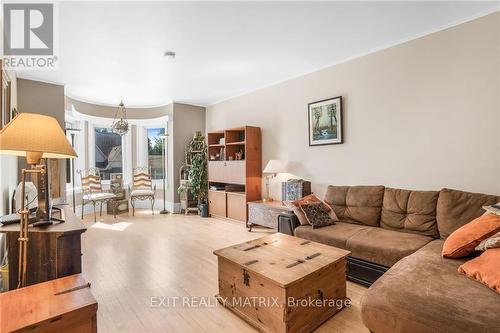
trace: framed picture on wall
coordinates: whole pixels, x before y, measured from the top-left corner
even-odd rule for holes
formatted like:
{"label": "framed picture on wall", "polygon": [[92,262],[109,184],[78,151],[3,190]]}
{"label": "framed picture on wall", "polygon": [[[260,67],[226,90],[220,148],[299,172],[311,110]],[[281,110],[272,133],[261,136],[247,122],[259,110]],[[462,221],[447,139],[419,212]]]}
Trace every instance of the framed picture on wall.
{"label": "framed picture on wall", "polygon": [[343,143],[342,108],[342,96],[336,97],[308,104],[309,146],[337,144]]}
{"label": "framed picture on wall", "polygon": [[11,102],[10,97],[11,99],[11,90],[10,81],[8,77],[6,72],[2,69],[1,76],[2,85],[1,94],[1,124],[0,124],[2,128],[9,123],[12,117]]}

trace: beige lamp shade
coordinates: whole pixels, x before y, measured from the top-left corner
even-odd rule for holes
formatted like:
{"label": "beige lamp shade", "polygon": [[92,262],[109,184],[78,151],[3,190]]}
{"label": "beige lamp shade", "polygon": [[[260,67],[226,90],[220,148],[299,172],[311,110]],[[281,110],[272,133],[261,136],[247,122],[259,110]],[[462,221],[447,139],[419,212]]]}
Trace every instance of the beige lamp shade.
{"label": "beige lamp shade", "polygon": [[62,129],[55,118],[48,116],[30,113],[20,113],[0,131],[0,153],[4,154],[22,156],[36,155],[40,158],[75,158],[77,155],[71,146]]}
{"label": "beige lamp shade", "polygon": [[282,173],[285,172],[285,166],[283,162],[279,160],[269,160],[269,161],[263,171],[263,173],[272,174]]}

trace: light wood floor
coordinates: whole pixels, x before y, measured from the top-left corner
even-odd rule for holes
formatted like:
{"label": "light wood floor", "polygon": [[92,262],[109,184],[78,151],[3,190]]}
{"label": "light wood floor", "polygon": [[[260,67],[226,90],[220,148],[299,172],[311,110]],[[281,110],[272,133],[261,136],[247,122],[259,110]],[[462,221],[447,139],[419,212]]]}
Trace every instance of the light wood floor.
{"label": "light wood floor", "polygon": [[[213,297],[217,292],[217,262],[212,250],[260,237],[268,232],[260,228],[250,234],[241,223],[209,218],[203,219],[196,216],[152,214],[146,210],[139,210],[134,217],[122,215],[114,220],[112,216],[103,216],[100,222],[94,225],[92,215],[85,216],[84,222],[88,229],[83,235],[83,274],[92,284],[92,291],[98,302],[98,332],[134,332],[256,332],[248,325],[222,306],[197,308],[179,306],[173,307],[151,307],[151,297],[157,296],[164,297],[204,296]],[[368,332],[360,320],[359,301],[366,288],[352,283],[348,283],[348,296],[353,300],[353,307],[342,310],[319,328],[316,332]]]}

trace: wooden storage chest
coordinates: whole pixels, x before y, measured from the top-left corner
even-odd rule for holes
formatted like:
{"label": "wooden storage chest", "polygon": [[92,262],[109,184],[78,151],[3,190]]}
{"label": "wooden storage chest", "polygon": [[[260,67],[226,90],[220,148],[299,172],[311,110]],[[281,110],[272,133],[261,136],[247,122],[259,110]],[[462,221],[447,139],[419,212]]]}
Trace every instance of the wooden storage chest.
{"label": "wooden storage chest", "polygon": [[343,307],[346,303],[346,258],[349,252],[344,250],[282,234],[278,233],[226,248],[214,251],[218,258],[218,277],[219,289],[218,300],[228,308],[261,332],[311,332]]}

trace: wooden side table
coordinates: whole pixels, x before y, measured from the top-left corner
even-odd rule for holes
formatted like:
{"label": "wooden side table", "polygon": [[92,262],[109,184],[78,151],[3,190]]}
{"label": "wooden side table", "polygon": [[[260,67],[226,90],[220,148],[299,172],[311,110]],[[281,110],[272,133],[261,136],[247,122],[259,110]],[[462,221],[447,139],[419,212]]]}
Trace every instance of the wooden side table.
{"label": "wooden side table", "polygon": [[293,210],[283,205],[281,201],[272,201],[268,202],[258,201],[254,201],[252,202],[248,202],[248,218],[247,227],[249,228],[249,232],[251,232],[254,225],[258,225],[278,230],[278,216],[283,212],[290,212]]}

